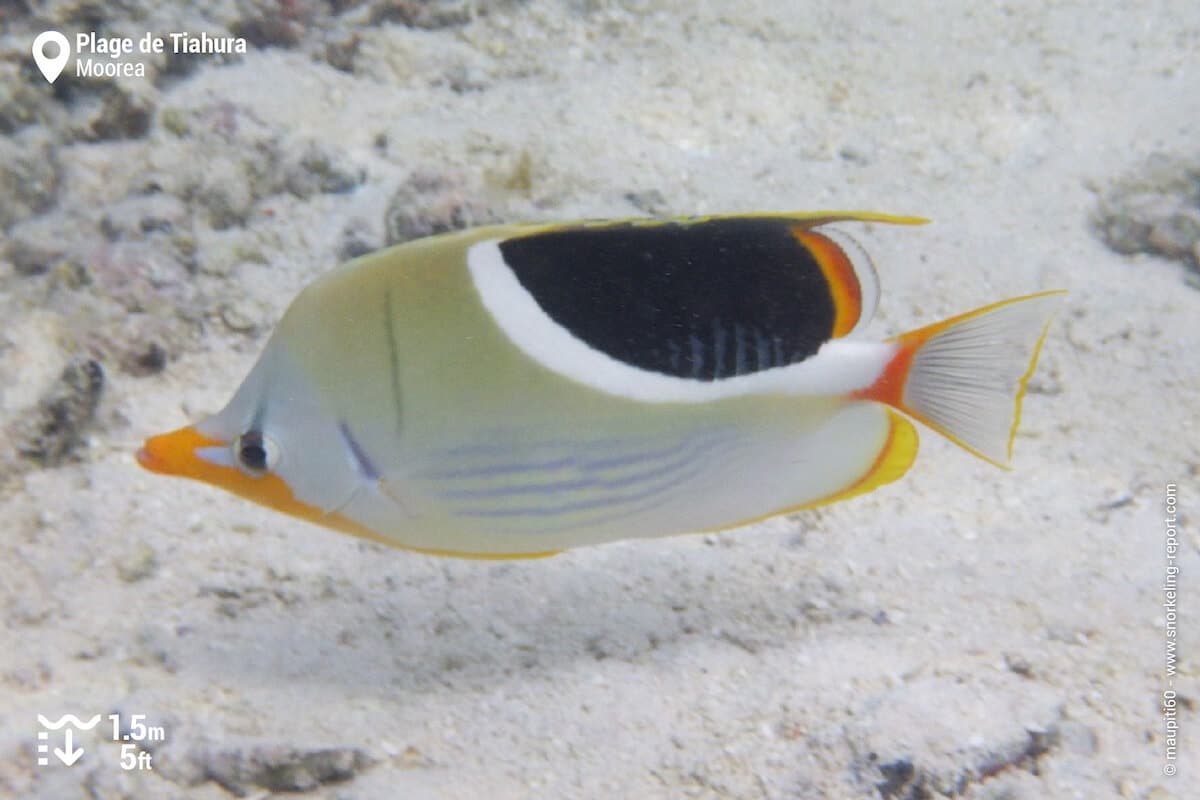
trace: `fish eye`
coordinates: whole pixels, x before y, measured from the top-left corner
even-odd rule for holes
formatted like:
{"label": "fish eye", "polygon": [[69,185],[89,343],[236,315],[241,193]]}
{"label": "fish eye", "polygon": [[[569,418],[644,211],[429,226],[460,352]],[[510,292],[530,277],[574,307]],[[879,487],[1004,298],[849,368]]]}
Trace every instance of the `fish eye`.
{"label": "fish eye", "polygon": [[261,477],[274,468],[278,461],[278,449],[272,441],[264,436],[261,431],[251,430],[238,437],[234,442],[233,449],[236,462],[243,472],[253,477]]}

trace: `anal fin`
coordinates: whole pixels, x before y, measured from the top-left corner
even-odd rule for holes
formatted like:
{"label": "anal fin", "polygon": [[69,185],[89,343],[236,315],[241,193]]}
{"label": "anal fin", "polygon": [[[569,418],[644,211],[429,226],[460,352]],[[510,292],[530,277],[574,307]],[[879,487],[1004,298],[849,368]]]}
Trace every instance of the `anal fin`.
{"label": "anal fin", "polygon": [[836,503],[871,492],[880,487],[899,479],[908,471],[915,459],[919,444],[919,438],[915,427],[904,417],[889,409],[888,414],[889,430],[883,447],[868,471],[852,484],[832,494],[787,510],[783,514]]}

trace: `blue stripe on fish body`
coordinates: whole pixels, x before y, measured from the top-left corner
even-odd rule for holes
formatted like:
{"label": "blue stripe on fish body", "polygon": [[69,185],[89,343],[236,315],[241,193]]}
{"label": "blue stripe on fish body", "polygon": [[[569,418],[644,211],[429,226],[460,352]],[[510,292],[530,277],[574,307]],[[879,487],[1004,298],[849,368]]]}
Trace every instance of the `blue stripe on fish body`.
{"label": "blue stripe on fish body", "polygon": [[[434,489],[437,495],[451,504],[453,514],[465,516],[498,517],[545,517],[624,505],[665,491],[702,470],[703,465],[716,451],[728,447],[734,437],[731,433],[717,431],[695,435],[671,446],[632,452],[590,457],[586,454],[594,450],[596,443],[578,445],[580,453],[558,462],[569,461],[569,467],[533,477],[550,479],[539,482],[508,482],[461,487],[462,483],[476,482],[448,477],[439,482],[455,487]],[[479,469],[467,469],[462,471],[476,479],[480,474]],[[523,474],[512,471],[493,471],[493,476]],[[618,491],[640,486],[645,487],[635,492]],[[475,501],[494,500],[494,504],[480,505]],[[530,503],[531,498],[540,498],[542,503]]]}

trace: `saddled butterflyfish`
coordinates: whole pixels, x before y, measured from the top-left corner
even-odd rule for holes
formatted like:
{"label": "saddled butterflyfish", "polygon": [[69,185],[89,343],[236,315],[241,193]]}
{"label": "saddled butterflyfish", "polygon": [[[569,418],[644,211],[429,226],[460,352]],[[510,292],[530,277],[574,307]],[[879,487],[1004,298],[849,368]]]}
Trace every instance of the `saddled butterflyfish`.
{"label": "saddled butterflyfish", "polygon": [[137,458],[150,471],[193,478],[328,528],[412,550],[465,557],[529,557],[621,539],[718,530],[855,496],[900,478],[913,462],[919,442],[913,419],[987,461],[1004,466],[1010,459],[1024,392],[1061,291],[1010,298],[881,342],[861,337],[880,297],[879,277],[862,247],[829,223],[852,221],[917,225],[922,219],[861,212],[817,212],[494,226],[420,239],[358,258],[317,279],[295,299],[226,408],[194,425],[147,439]]}

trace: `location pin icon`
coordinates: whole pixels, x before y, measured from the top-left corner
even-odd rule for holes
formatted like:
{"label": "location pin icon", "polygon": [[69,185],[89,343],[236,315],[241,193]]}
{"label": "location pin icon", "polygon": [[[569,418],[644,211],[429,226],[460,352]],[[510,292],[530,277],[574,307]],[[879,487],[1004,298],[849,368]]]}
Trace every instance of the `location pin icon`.
{"label": "location pin icon", "polygon": [[[36,64],[48,82],[52,84],[61,73],[70,57],[70,48],[68,40],[64,35],[56,31],[48,30],[38,35],[33,42],[32,51]],[[55,43],[58,47],[58,54],[53,57],[47,56],[45,52],[46,44]]]}

